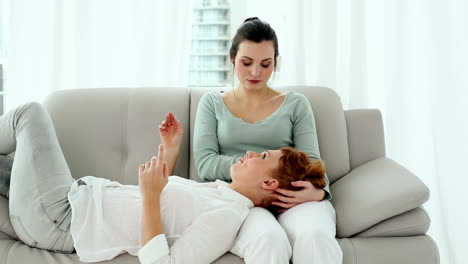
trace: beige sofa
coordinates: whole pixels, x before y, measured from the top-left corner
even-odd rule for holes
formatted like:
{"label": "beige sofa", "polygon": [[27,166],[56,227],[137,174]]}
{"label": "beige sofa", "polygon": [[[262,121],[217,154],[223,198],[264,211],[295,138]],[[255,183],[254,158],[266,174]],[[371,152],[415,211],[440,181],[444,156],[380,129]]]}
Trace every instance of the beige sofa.
{"label": "beige sofa", "polygon": [[[429,197],[429,190],[415,175],[385,156],[384,133],[381,115],[378,110],[343,110],[339,97],[333,90],[322,87],[288,87],[284,90],[293,90],[305,94],[311,102],[315,116],[322,159],[326,161],[333,197],[332,201],[337,213],[337,239],[343,251],[345,264],[412,264],[416,263],[433,264],[439,263],[438,249],[434,241],[426,234],[431,220],[422,205]],[[65,157],[75,178],[90,175],[113,179],[125,184],[137,184],[137,165],[153,155],[159,142],[157,127],[167,112],[172,111],[182,122],[186,131],[179,160],[175,171],[176,175],[197,179],[191,148],[191,138],[197,105],[201,95],[209,89],[165,88],[120,88],[64,90],[51,94],[44,102],[53,119]],[[7,264],[30,263],[80,263],[76,255],[54,253],[29,247],[18,241],[9,221],[8,200],[0,196],[0,262]],[[125,254],[105,263],[139,263],[137,258]],[[228,253],[214,263],[244,263],[240,258]]]}

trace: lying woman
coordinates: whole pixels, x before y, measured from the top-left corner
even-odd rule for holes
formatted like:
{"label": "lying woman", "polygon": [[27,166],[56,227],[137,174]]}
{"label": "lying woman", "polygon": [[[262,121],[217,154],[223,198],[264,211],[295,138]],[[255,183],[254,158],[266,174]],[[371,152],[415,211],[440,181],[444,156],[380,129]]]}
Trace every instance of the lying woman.
{"label": "lying woman", "polygon": [[160,127],[161,143],[158,156],[139,166],[139,186],[124,185],[106,179],[89,176],[74,180],[60,148],[51,119],[47,111],[39,103],[29,103],[0,116],[0,157],[4,162],[8,160],[7,154],[15,152],[11,173],[4,170],[11,167],[4,165],[0,187],[3,195],[9,198],[10,220],[19,239],[29,246],[64,253],[76,252],[82,262],[95,262],[108,260],[126,252],[139,257],[141,263],[210,263],[231,249],[239,229],[253,206],[269,207],[274,199],[272,195],[277,188],[293,189],[291,181],[309,180],[318,188],[325,187],[324,168],[322,161],[311,162],[306,154],[290,148],[284,148],[257,153],[248,151],[245,156],[231,167],[232,184],[221,181],[201,183],[175,176],[167,177],[172,174],[179,151],[183,131],[180,123],[170,112]]}

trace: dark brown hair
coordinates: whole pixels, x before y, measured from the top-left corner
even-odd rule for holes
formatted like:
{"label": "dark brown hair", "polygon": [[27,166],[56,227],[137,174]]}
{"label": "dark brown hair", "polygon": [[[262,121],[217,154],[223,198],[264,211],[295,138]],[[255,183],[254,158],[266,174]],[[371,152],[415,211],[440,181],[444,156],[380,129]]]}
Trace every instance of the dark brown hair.
{"label": "dark brown hair", "polygon": [[261,20],[257,17],[252,17],[246,19],[243,23],[238,29],[234,37],[233,38],[230,50],[230,57],[233,64],[239,48],[239,45],[242,41],[247,40],[259,43],[263,41],[273,41],[274,47],[274,65],[276,68],[277,58],[279,54],[278,47],[278,42],[276,34],[274,30],[270,26],[267,22]]}

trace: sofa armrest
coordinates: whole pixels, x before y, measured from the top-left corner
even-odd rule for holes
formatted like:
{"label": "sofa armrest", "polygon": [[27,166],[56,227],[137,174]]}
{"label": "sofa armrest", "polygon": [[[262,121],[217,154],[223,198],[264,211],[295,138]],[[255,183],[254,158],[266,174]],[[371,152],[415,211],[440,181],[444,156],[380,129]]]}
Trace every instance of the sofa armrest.
{"label": "sofa armrest", "polygon": [[337,237],[344,238],[357,234],[378,223],[389,218],[408,211],[418,207],[428,200],[429,196],[429,190],[425,184],[416,176],[389,158],[381,158],[366,163],[356,168],[336,182],[331,187],[331,191],[333,195],[332,202],[336,211],[337,223]]}
{"label": "sofa armrest", "polygon": [[383,123],[381,112],[376,109],[357,109],[353,110],[349,110],[345,111],[345,115],[347,128],[350,164],[352,170],[353,169],[365,163],[385,156],[385,143]]}

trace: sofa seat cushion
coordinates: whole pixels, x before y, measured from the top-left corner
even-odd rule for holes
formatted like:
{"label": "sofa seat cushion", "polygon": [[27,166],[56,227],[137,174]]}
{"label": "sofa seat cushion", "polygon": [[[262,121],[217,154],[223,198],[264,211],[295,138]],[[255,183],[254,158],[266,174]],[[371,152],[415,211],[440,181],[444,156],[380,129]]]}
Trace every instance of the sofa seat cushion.
{"label": "sofa seat cushion", "polygon": [[434,241],[430,236],[422,235],[423,236],[403,237],[385,237],[363,238],[351,238],[339,239],[338,241],[343,252],[343,263],[350,264],[409,264],[423,264],[439,264],[439,253],[436,245]]}
{"label": "sofa seat cushion", "polygon": [[424,235],[428,231],[430,224],[430,219],[428,213],[421,207],[417,208],[396,216],[390,218],[377,224],[366,230],[356,235],[355,237],[398,237],[413,236]]}
{"label": "sofa seat cushion", "polygon": [[[362,238],[338,239],[339,244],[343,252],[343,263],[356,264],[392,264],[396,263],[403,264],[417,263],[434,264],[438,264],[438,250],[432,238],[428,236],[413,236],[415,237],[371,238]],[[29,263],[42,264],[77,264],[81,263],[76,254],[67,254],[55,253],[40,249],[32,248],[18,241],[10,240],[0,240],[0,254],[5,264]],[[139,263],[138,258],[127,254],[123,254],[110,261],[99,262],[105,264],[135,264]],[[230,253],[227,253],[214,262],[217,264],[237,264],[244,263],[242,259]]]}
{"label": "sofa seat cushion", "polygon": [[337,223],[337,237],[342,238],[350,237],[367,229],[389,218],[403,213],[421,206],[429,197],[429,190],[425,184],[417,177],[406,169],[389,158],[381,158],[366,163],[356,168],[336,182],[330,186],[331,192],[333,196],[332,202],[336,211]]}

